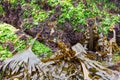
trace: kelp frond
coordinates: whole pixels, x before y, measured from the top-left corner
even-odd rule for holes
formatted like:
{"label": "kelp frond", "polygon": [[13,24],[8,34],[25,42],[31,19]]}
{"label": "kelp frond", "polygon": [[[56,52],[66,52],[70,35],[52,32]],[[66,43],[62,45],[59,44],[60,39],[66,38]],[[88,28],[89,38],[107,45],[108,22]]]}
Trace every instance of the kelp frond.
{"label": "kelp frond", "polygon": [[[11,58],[4,61],[0,67],[1,72],[2,76],[0,78],[3,79],[15,79],[15,78],[24,80],[28,79],[27,80],[33,79],[38,80],[46,80],[44,79],[53,80],[77,80],[75,79],[84,80],[102,80],[100,79],[109,80],[119,80],[120,78],[120,73],[116,71],[114,71],[102,66],[102,64],[96,61],[92,60],[87,57],[88,53],[80,43],[78,43],[75,45],[71,47],[67,46],[64,42],[58,42],[58,45],[59,49],[55,54],[55,55],[48,59],[44,60],[41,61],[40,59],[35,56],[31,49],[33,47],[31,46],[26,50],[21,53],[17,54]],[[32,44],[33,44],[37,37],[36,37],[33,42]],[[37,36],[39,36],[38,34]]]}

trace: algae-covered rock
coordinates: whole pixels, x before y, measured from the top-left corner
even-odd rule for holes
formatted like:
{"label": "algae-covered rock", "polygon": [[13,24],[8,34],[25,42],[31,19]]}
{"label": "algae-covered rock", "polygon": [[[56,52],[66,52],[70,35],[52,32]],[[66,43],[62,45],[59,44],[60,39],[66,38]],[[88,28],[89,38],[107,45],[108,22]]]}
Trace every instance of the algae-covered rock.
{"label": "algae-covered rock", "polygon": [[[12,26],[8,24],[4,23],[0,23],[0,45],[1,43],[0,48],[0,60],[3,60],[8,58],[12,56],[13,55],[11,51],[14,50],[14,46],[13,42],[17,37],[17,35],[15,35],[15,32],[18,30],[16,29]],[[10,51],[9,48],[13,49]]]}
{"label": "algae-covered rock", "polygon": [[[17,29],[13,26],[5,23],[0,23],[0,45],[1,43],[0,48],[0,60],[3,60],[9,58],[15,54],[24,50],[29,46],[29,44],[33,39],[32,37],[28,36],[23,32],[21,30]],[[52,52],[51,49],[38,41],[35,41],[35,42],[32,48],[33,52],[37,55],[43,54],[47,54],[51,55]],[[25,40],[24,38],[25,36],[26,38]],[[22,40],[21,37],[23,37],[23,38]],[[18,31],[18,35],[17,33]]]}

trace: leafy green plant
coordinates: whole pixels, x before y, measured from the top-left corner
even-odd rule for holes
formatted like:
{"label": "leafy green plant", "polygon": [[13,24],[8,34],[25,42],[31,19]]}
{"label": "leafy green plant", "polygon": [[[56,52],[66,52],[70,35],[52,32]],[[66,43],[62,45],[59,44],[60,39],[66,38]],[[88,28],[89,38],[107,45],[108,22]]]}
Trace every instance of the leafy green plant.
{"label": "leafy green plant", "polygon": [[[24,21],[25,26],[24,24],[25,28],[29,28],[33,27],[33,26],[38,24],[40,22],[44,22],[53,12],[54,14],[54,10],[47,11],[43,10],[41,6],[35,3],[37,2],[33,0],[34,1],[32,1],[29,3],[25,3],[21,6],[25,7],[24,11],[23,16],[22,16],[24,20]],[[25,20],[29,19],[28,16],[28,14],[31,19],[32,19],[32,23],[30,23],[26,21]]]}
{"label": "leafy green plant", "polygon": [[0,16],[2,14],[3,16],[5,12],[4,11],[2,5],[0,5]]}
{"label": "leafy green plant", "polygon": [[0,46],[0,60],[2,60],[12,57],[14,55],[6,48],[2,48],[4,47]]}
{"label": "leafy green plant", "polygon": [[[23,40],[20,40],[20,39],[15,42],[14,42],[17,38],[19,36],[14,33],[18,30],[16,29],[12,26],[8,24],[2,23],[0,23],[0,42],[3,43],[9,41],[13,44],[14,48],[15,50],[16,48],[16,52],[20,52],[24,50],[27,46],[29,44],[25,44],[27,43]],[[32,49],[35,54],[38,55],[43,54],[47,55],[47,57],[51,56],[52,54],[52,53],[51,49],[38,41],[35,41],[35,42]],[[13,56],[12,52],[10,52],[7,46],[5,47],[4,48],[1,44],[0,49],[0,60],[6,59],[11,57],[12,56]],[[30,43],[33,39],[34,38],[29,37],[29,41]]]}
{"label": "leafy green plant", "polygon": [[120,16],[116,15],[111,15],[113,16],[107,16],[104,18],[103,19],[101,22],[103,32],[107,35],[109,30],[111,26],[116,25],[114,24],[119,23]]}
{"label": "leafy green plant", "polygon": [[14,36],[16,29],[15,28],[8,24],[2,23],[0,23],[0,42],[6,42],[7,40],[11,40],[12,41],[16,38],[18,37],[15,35]]}
{"label": "leafy green plant", "polygon": [[[36,55],[45,54],[48,56],[51,56],[52,54],[52,50],[47,46],[46,46],[38,41],[35,41],[33,45],[32,50]],[[28,41],[31,41],[29,42],[30,44],[33,39],[32,38]]]}
{"label": "leafy green plant", "polygon": [[113,62],[115,63],[119,62],[120,54],[120,52],[118,51],[114,53]]}
{"label": "leafy green plant", "polygon": [[[99,29],[99,31],[105,33],[107,36],[110,26],[115,25],[115,24],[120,22],[119,21],[120,16],[115,14],[110,14],[107,10],[106,8],[110,7],[111,9],[115,9],[113,8],[117,9],[115,5],[112,4],[114,3],[108,3],[108,1],[104,0],[106,1],[95,1],[93,0],[93,2],[91,2],[88,0],[87,1],[88,5],[86,6],[82,3],[80,1],[76,7],[73,6],[71,2],[67,2],[67,4],[65,1],[61,2],[58,2],[63,4],[61,4],[62,8],[62,13],[59,18],[58,21],[60,23],[64,23],[66,21],[70,22],[72,25],[74,30],[80,30],[77,27],[78,24],[87,25],[86,19],[87,20],[89,18],[96,18],[94,17],[99,16],[100,20],[100,25],[97,25],[102,27],[101,28],[101,29]],[[99,9],[97,4],[99,3],[103,4],[103,9],[101,10]],[[99,28],[100,28],[100,27],[97,27]]]}
{"label": "leafy green plant", "polygon": [[46,12],[42,11],[37,13],[38,12],[33,11],[32,13],[33,19],[34,17],[34,22],[41,22],[45,20],[47,17],[48,19],[48,14]]}
{"label": "leafy green plant", "polygon": [[[15,33],[16,29],[12,26],[8,24],[2,23],[0,23],[0,42],[4,44],[5,42],[9,41],[13,42],[17,37],[17,35]],[[6,59],[12,56],[13,55],[8,49],[6,45],[3,49],[3,47],[2,44],[0,47],[0,60]]]}
{"label": "leafy green plant", "polygon": [[84,4],[80,3],[79,3],[77,7],[75,7],[69,2],[70,3],[62,2],[61,7],[62,5],[62,13],[59,18],[58,21],[61,25],[62,24],[66,21],[71,23],[73,27],[74,30],[78,30],[77,27],[78,23],[79,24],[85,25],[86,24],[86,20],[87,16],[86,15],[85,8]]}
{"label": "leafy green plant", "polygon": [[53,7],[57,6],[60,2],[60,0],[47,0],[48,4],[52,6]]}

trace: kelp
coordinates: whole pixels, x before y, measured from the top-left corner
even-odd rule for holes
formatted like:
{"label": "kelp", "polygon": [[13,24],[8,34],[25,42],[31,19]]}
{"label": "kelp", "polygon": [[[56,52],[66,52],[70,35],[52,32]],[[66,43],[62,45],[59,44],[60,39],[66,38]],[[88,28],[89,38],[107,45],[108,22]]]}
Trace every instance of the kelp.
{"label": "kelp", "polygon": [[[6,77],[4,78],[7,79],[14,78],[15,76],[15,75],[20,77],[21,75],[25,75],[23,78],[23,79],[30,76],[30,75],[34,74],[33,77],[35,76],[34,71],[41,69],[39,68],[40,64],[40,60],[35,55],[32,51],[31,49],[33,44],[36,39],[37,38],[35,38],[29,48],[22,52],[17,54],[11,58],[8,59],[4,61],[2,65],[0,67],[1,68],[3,73],[1,74],[5,74]],[[28,71],[28,73],[25,72]],[[27,79],[29,79],[28,77]],[[11,72],[8,72],[9,71]],[[9,76],[10,75],[12,76]]]}
{"label": "kelp", "polygon": [[[80,43],[77,43],[77,44],[73,46],[70,48],[63,44],[60,47],[62,50],[58,51],[54,56],[47,61],[45,63],[38,59],[31,50],[31,48],[29,48],[21,53],[16,55],[9,59],[4,61],[0,67],[0,71],[1,69],[3,76],[2,75],[1,79],[14,79],[16,78],[21,80],[25,80],[25,79],[29,80],[33,79],[40,80],[57,80],[55,79],[64,80],[77,80],[75,79],[84,80],[99,80],[103,79],[108,80],[119,80],[120,78],[120,73],[116,71],[111,70],[102,66],[102,64],[96,61],[90,59],[86,57],[87,53],[83,47]],[[65,51],[62,51],[63,49]],[[70,52],[72,51],[73,53]],[[57,54],[60,53],[62,54]],[[72,56],[67,56],[70,55]],[[73,54],[74,53],[76,54]]]}
{"label": "kelp", "polygon": [[[86,64],[86,67],[88,67],[88,71],[89,70],[94,68],[96,73],[95,74],[93,78],[91,79],[94,80],[95,77],[97,77],[97,78],[101,76],[103,78],[101,79],[110,80],[114,80],[115,79],[116,80],[116,76],[115,78],[116,73],[118,74],[116,75],[120,74],[118,73],[109,69],[106,68],[101,65],[101,63],[94,61],[91,60],[87,58],[84,57],[86,56],[81,55],[83,56],[79,55],[82,53],[79,53],[79,51],[77,51],[75,47],[79,48],[79,50],[82,48],[78,46],[82,46],[80,44],[76,44],[76,46],[73,46],[73,48],[76,52],[77,53],[79,54],[76,56],[84,62],[84,64]],[[84,52],[84,51],[85,50],[81,51]],[[85,71],[86,71],[86,70],[85,69]],[[93,70],[93,72],[94,72],[94,71]],[[88,72],[87,71],[87,73],[88,73]],[[112,74],[113,74],[113,75],[112,76]],[[87,77],[87,76],[86,75],[86,77]],[[88,78],[88,80],[89,80],[89,79]],[[98,80],[99,80],[99,79],[98,78]],[[84,66],[84,67],[85,67],[85,66]]]}
{"label": "kelp", "polygon": [[[41,23],[33,23],[36,25],[33,25],[34,27],[28,29],[24,29],[26,33],[34,37],[39,33],[40,35],[41,36],[37,39],[47,45],[49,45],[52,50],[53,48],[54,55],[48,59],[40,59],[33,54],[35,53],[31,50],[32,46],[26,49],[22,52],[15,55],[13,57],[2,62],[0,66],[0,78],[1,80],[8,79],[12,79],[29,80],[33,79],[37,80],[77,80],[75,79],[82,80],[119,80],[120,78],[120,73],[116,71],[111,70],[107,68],[106,67],[114,67],[109,63],[111,63],[114,52],[119,51],[120,51],[120,49],[116,43],[116,35],[117,37],[117,41],[119,44],[119,33],[117,33],[116,29],[111,31],[114,36],[110,39],[107,38],[102,31],[99,35],[98,30],[98,26],[102,26],[98,23],[100,23],[100,19],[97,20],[97,17],[100,18],[99,16],[95,17],[96,19],[97,25],[93,25],[95,24],[94,19],[90,18],[90,21],[88,18],[88,22],[84,27],[80,24],[75,24],[79,27],[75,30],[83,28],[81,29],[85,30],[82,32],[78,32],[74,30],[75,28],[72,27],[71,22],[66,20],[63,24],[64,25],[58,24],[57,19],[61,14],[61,5],[57,5],[56,9],[55,7],[56,12],[50,16],[51,17]],[[4,9],[5,9],[6,14],[0,20],[11,24],[18,28],[23,28],[21,17],[23,12],[22,8],[26,7],[24,6],[19,6],[13,11],[12,12],[11,6],[8,2],[2,3]],[[52,7],[48,5],[49,6],[44,6],[48,4],[49,3],[45,3],[41,6],[43,7],[45,11],[51,10]],[[19,39],[20,38],[24,40],[27,40],[21,34],[18,38]],[[33,19],[29,18],[27,19],[28,23],[32,23],[32,20]],[[100,62],[102,62],[104,61],[108,64],[105,64],[105,68]],[[76,6],[78,5],[77,0],[75,4]],[[16,12],[18,14],[12,15]],[[39,0],[37,4],[40,4]],[[30,14],[26,16],[30,17]],[[84,4],[87,5],[86,1]],[[18,16],[17,18],[15,17]],[[17,21],[15,20],[18,19]]]}
{"label": "kelp", "polygon": [[[98,27],[94,25],[92,26],[88,26],[88,28],[86,28],[84,35],[83,33],[84,37],[83,42],[81,42],[84,48],[89,54],[87,56],[92,59],[99,61],[106,61],[110,63],[112,62],[113,55],[118,51],[119,53],[120,49],[116,41],[117,41],[116,37],[116,33],[117,33],[115,29],[115,26],[114,25],[109,28],[111,29],[109,29],[112,33],[113,36],[111,38],[107,38],[107,37],[104,33],[100,33],[99,35],[98,31]],[[94,40],[94,44],[93,42]]]}
{"label": "kelp", "polygon": [[[112,39],[108,40],[105,37],[102,33],[97,36],[99,37],[98,40],[96,42],[98,41],[97,45],[96,45],[92,47],[96,47],[96,52],[92,51],[89,51],[88,47],[85,48],[85,45],[83,44],[90,45],[88,44],[90,40],[88,38],[88,43],[84,43],[82,44],[78,43],[72,46],[68,45],[67,45],[62,41],[58,41],[56,44],[58,48],[56,52],[55,52],[53,56],[47,59],[42,59],[40,60],[34,53],[31,49],[34,42],[37,38],[41,36],[40,33],[42,33],[42,31],[38,34],[36,36],[30,46],[22,52],[15,55],[13,57],[3,61],[1,65],[0,66],[1,75],[0,79],[2,80],[7,79],[13,79],[28,80],[34,79],[43,80],[47,79],[50,80],[54,80],[58,79],[63,80],[77,80],[75,79],[84,80],[99,80],[103,79],[108,80],[119,80],[120,78],[120,73],[116,71],[111,70],[107,68],[106,67],[112,66],[108,63],[111,63],[111,57],[115,51],[116,50],[118,49],[119,51],[119,48],[116,43],[116,41],[115,32],[113,28],[112,32],[113,30],[114,35]],[[99,61],[98,63],[99,59],[101,61],[105,60],[105,61],[109,64],[105,67]],[[90,32],[88,32],[84,34],[87,34],[86,38],[89,37]],[[93,27],[92,29],[94,29]],[[89,28],[88,30],[90,30]],[[18,38],[20,38],[19,36]],[[92,58],[94,59],[91,59]],[[96,60],[98,61],[95,61]]]}

